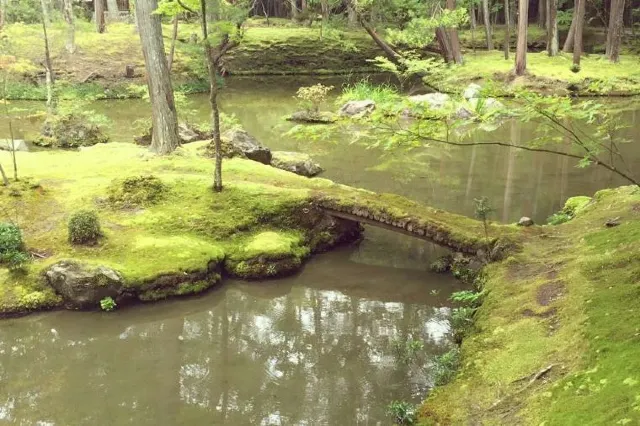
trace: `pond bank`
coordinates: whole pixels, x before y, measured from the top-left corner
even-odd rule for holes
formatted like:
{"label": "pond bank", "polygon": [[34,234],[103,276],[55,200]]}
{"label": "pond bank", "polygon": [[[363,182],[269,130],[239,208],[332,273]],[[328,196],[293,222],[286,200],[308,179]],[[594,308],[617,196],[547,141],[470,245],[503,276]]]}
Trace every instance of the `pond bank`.
{"label": "pond bank", "polygon": [[640,421],[640,336],[637,319],[640,302],[640,191],[635,186],[598,191],[590,203],[566,224],[542,228],[543,232],[524,241],[522,251],[486,268],[485,299],[475,316],[473,330],[464,338],[461,348],[461,370],[452,382],[433,391],[421,409],[421,424],[558,424],[634,424]]}
{"label": "pond bank", "polygon": [[[0,191],[4,220],[20,226],[28,250],[35,259],[23,272],[0,268],[0,311],[6,315],[63,306],[74,308],[96,308],[101,298],[110,297],[117,302],[148,301],[201,292],[217,284],[223,275],[248,279],[278,277],[298,271],[309,255],[359,238],[361,230],[359,223],[327,214],[325,208],[348,212],[364,211],[369,215],[445,245],[468,252],[498,245],[498,237],[510,238],[518,234],[516,227],[493,224],[490,228],[492,238],[487,242],[481,222],[427,207],[398,196],[379,194],[334,183],[325,179],[309,179],[252,161],[240,159],[224,160],[225,189],[219,194],[211,190],[211,161],[202,155],[204,141],[187,145],[168,157],[157,157],[132,144],[109,143],[74,151],[18,153],[18,166],[24,180]],[[72,214],[84,210],[97,211],[103,236],[95,245],[74,245],[69,242],[67,223]],[[8,161],[9,153],[0,153],[3,163]]]}

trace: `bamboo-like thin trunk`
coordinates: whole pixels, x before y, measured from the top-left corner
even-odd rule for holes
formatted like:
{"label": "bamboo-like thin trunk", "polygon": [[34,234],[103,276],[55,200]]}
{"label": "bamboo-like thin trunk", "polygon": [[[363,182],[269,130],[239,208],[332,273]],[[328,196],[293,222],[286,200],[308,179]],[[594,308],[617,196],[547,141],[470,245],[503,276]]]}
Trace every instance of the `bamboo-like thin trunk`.
{"label": "bamboo-like thin trunk", "polygon": [[510,19],[509,0],[504,0],[504,5],[505,25],[505,29],[504,52],[504,56],[505,60],[509,60],[510,38]]}

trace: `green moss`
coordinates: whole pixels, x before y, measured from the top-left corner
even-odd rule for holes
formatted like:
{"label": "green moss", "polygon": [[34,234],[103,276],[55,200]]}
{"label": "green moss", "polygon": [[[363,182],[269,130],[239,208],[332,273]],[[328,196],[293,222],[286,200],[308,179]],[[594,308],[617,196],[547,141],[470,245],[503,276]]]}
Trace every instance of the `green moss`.
{"label": "green moss", "polygon": [[[571,201],[571,205],[587,205],[572,221],[554,230],[554,238],[530,238],[523,243],[523,251],[487,268],[486,297],[476,316],[476,332],[463,340],[461,371],[454,381],[433,393],[422,408],[423,423],[464,424],[470,418],[481,424],[544,424],[553,425],[586,424],[632,424],[640,422],[638,375],[640,368],[637,313],[640,308],[640,257],[640,218],[637,211],[640,195],[634,186],[602,191],[592,202],[585,198]],[[604,219],[612,216],[620,216],[621,226],[609,229],[603,227]],[[525,388],[530,378],[550,365],[551,369],[542,379]]]}
{"label": "green moss", "polygon": [[156,301],[175,296],[179,296],[194,295],[202,292],[210,288],[220,281],[220,275],[217,274],[207,280],[203,280],[194,282],[187,282],[181,283],[174,287],[163,287],[145,290],[138,295],[139,300],[146,302]]}
{"label": "green moss", "polygon": [[115,206],[122,207],[128,207],[145,206],[153,204],[157,202],[164,196],[167,191],[166,185],[158,178],[152,175],[144,175],[142,176],[133,176],[122,179],[118,179],[114,180],[107,190],[108,196],[108,201]]}
{"label": "green moss", "polygon": [[570,214],[574,216],[578,215],[592,200],[592,197],[582,196],[575,196],[577,197],[572,197],[567,200],[563,208],[563,212]]}

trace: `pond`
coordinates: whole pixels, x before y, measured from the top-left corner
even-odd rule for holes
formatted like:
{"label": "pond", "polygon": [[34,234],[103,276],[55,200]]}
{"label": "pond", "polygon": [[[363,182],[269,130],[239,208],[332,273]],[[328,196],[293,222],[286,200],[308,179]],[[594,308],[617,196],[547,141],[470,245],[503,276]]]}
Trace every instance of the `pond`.
{"label": "pond", "polygon": [[[422,241],[376,229],[367,229],[364,242],[313,258],[299,275],[282,280],[247,283],[230,281],[203,296],[126,309],[115,314],[56,312],[3,321],[0,331],[0,421],[17,424],[62,425],[89,424],[182,425],[201,424],[265,425],[388,424],[385,406],[393,400],[420,401],[433,380],[427,361],[451,347],[449,294],[463,288],[457,280],[428,272],[428,265],[443,251]],[[456,148],[431,147],[411,152],[385,153],[350,143],[350,134],[331,141],[301,141],[282,135],[291,126],[282,119],[296,109],[295,90],[311,82],[306,77],[230,79],[221,99],[224,112],[233,113],[246,129],[271,149],[308,152],[325,168],[324,177],[343,183],[381,192],[396,193],[441,208],[468,215],[473,214],[473,198],[488,196],[496,209],[495,220],[510,222],[525,214],[540,222],[562,206],[567,197],[625,183],[598,168],[580,169],[569,159],[496,147]],[[112,120],[109,130],[114,141],[132,141],[135,120],[147,117],[150,108],[143,100],[101,101],[90,106]],[[508,122],[492,134],[477,134],[478,139],[506,140],[530,138],[534,125]],[[395,342],[424,341],[424,369],[400,361]],[[625,112],[624,119],[632,127],[624,131],[634,142],[625,146],[628,164],[640,162],[640,135],[633,129],[640,117],[640,108]],[[209,111],[206,95],[189,97],[197,121],[207,121]],[[29,136],[40,127],[41,117],[15,123],[17,137]],[[43,109],[41,103],[17,102],[13,105],[35,111]],[[0,123],[0,137],[8,136],[5,122]],[[339,86],[345,80],[327,79],[324,83]]]}

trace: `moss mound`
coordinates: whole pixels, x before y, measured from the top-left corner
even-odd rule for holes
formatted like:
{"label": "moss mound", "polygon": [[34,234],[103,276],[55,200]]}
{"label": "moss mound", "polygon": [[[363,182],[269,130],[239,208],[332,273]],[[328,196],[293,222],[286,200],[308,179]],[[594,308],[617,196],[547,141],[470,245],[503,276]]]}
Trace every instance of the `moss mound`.
{"label": "moss mound", "polygon": [[68,223],[69,237],[69,241],[73,244],[95,245],[102,234],[97,214],[93,211],[78,211],[71,216]]}
{"label": "moss mound", "polygon": [[152,175],[140,175],[138,176],[133,176],[122,179],[117,179],[112,182],[108,189],[108,202],[117,207],[123,208],[127,208],[147,206],[154,204],[161,200],[168,190],[167,186],[158,178]]}
{"label": "moss mound", "polygon": [[33,143],[39,146],[51,148],[75,148],[91,146],[109,141],[108,136],[102,131],[100,126],[89,121],[81,115],[75,114],[64,114],[51,117],[46,120],[43,126],[42,133]]}

